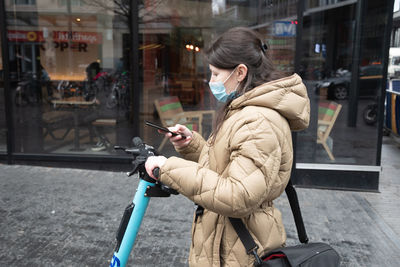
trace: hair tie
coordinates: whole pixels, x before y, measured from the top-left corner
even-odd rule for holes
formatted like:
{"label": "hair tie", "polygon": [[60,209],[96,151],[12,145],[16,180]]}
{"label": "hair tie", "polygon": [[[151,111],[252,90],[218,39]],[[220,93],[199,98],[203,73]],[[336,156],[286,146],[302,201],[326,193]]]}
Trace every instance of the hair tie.
{"label": "hair tie", "polygon": [[269,49],[268,48],[267,44],[263,43],[261,45],[261,51],[262,49],[263,53],[267,53],[265,52]]}

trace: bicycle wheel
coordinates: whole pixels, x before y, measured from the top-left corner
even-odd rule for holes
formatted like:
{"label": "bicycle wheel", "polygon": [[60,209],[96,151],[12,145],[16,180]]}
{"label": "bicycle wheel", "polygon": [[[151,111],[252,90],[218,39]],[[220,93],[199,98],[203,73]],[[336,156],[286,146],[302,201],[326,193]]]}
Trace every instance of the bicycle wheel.
{"label": "bicycle wheel", "polygon": [[113,90],[108,97],[106,101],[106,107],[110,109],[115,108],[117,106],[118,102],[118,94],[117,90]]}
{"label": "bicycle wheel", "polygon": [[15,102],[16,106],[26,106],[28,103],[26,96],[23,91],[23,88],[19,87],[17,87],[16,92],[15,98]]}

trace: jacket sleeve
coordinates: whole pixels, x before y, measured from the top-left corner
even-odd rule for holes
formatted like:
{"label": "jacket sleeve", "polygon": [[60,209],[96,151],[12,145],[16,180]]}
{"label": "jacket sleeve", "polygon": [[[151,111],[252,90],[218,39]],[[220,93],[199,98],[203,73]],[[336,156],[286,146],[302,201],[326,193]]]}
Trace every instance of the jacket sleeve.
{"label": "jacket sleeve", "polygon": [[193,131],[192,141],[189,144],[189,145],[181,149],[177,148],[176,151],[182,155],[185,159],[197,162],[201,153],[202,149],[206,142],[202,136],[198,133]]}
{"label": "jacket sleeve", "polygon": [[160,180],[178,191],[196,203],[209,210],[225,216],[236,217],[243,217],[250,214],[264,202],[273,200],[282,193],[288,181],[288,174],[281,178],[279,174],[281,158],[281,146],[276,133],[279,129],[263,118],[259,118],[242,122],[237,122],[231,130],[230,147],[230,161],[225,170],[221,170],[221,174],[200,166],[196,163],[173,157],[167,160],[161,171]]}

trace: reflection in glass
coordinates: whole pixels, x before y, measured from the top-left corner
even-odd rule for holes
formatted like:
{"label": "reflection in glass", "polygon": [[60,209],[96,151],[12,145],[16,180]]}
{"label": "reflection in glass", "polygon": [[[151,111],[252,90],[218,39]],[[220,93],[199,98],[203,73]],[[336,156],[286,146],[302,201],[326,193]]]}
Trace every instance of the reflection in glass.
{"label": "reflection in glass", "polygon": [[[366,1],[362,16],[366,19],[363,24],[361,35],[361,50],[358,69],[358,87],[353,87],[352,76],[354,58],[353,51],[354,47],[356,3],[337,5],[333,4],[313,9],[316,5],[315,1],[308,1],[310,8],[305,11],[302,42],[303,48],[300,73],[308,89],[311,103],[311,118],[310,127],[298,135],[298,143],[297,161],[304,163],[328,163],[364,165],[375,165],[377,150],[377,115],[374,121],[369,121],[366,115],[371,105],[377,106],[380,94],[383,68],[382,63],[383,56],[382,43],[385,26],[384,21],[385,12],[380,3],[372,1]],[[356,121],[355,126],[350,122]]]}
{"label": "reflection in glass", "polygon": [[[139,2],[139,36],[131,36],[131,10],[128,1],[49,1],[7,2],[7,30],[10,54],[12,101],[14,107],[15,141],[15,152],[28,153],[67,153],[115,155],[113,145],[129,145],[133,127],[139,127],[141,136],[146,142],[162,149],[162,153],[168,156],[175,153],[173,148],[159,133],[144,125],[144,119],[166,126],[182,122],[206,137],[212,132],[212,121],[218,105],[208,86],[210,71],[202,53],[210,41],[231,27],[246,26],[258,31],[268,46],[268,52],[278,69],[289,75],[293,73],[297,19],[297,1],[190,1],[178,0],[156,1],[145,0]],[[139,83],[133,89],[129,71],[133,63],[139,65]],[[139,62],[130,62],[132,40],[139,41]],[[134,103],[140,103],[140,114],[132,113]],[[132,118],[139,117],[140,125],[132,125]],[[139,92],[140,99],[132,99],[133,91]],[[326,49],[321,45],[319,50]]]}
{"label": "reflection in glass", "polygon": [[[297,1],[291,1],[271,3],[266,1],[158,1],[144,1],[144,6],[142,12],[141,50],[143,62],[139,62],[143,69],[143,101],[142,113],[144,118],[166,126],[170,126],[177,122],[182,122],[196,129],[206,137],[211,133],[213,112],[218,108],[218,104],[209,89],[208,82],[210,75],[207,63],[203,56],[203,51],[211,41],[221,33],[232,27],[239,26],[248,26],[258,31],[269,48],[268,52],[276,64],[277,68],[288,74],[292,74],[294,70],[295,43],[297,19],[296,14]],[[169,143],[165,143],[162,136],[155,134],[153,129],[144,126],[143,133],[157,147],[162,148],[162,153],[172,155],[175,151]],[[179,106],[179,111],[171,112],[167,106],[164,111],[162,107],[166,104]],[[189,110],[194,117],[181,115]]]}
{"label": "reflection in glass", "polygon": [[117,133],[131,127],[129,122],[130,92],[128,65],[126,51],[129,48],[124,40],[129,33],[129,29],[121,16],[114,12],[115,5],[113,1],[43,1],[24,3],[17,1],[7,5],[7,27],[10,54],[9,58],[11,74],[12,101],[14,106],[15,144],[15,152],[30,153],[58,153],[113,154],[112,145],[118,143],[129,143],[130,137],[117,138]]}

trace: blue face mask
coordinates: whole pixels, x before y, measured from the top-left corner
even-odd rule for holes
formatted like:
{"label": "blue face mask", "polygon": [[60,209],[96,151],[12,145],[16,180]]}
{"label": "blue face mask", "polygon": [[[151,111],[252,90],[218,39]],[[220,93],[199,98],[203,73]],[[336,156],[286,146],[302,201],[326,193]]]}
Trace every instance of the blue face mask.
{"label": "blue face mask", "polygon": [[237,96],[235,91],[237,87],[236,87],[234,91],[229,94],[226,93],[226,89],[224,85],[225,82],[229,79],[236,69],[236,67],[225,80],[224,82],[219,81],[215,82],[209,82],[209,86],[211,91],[218,101],[224,103],[231,99],[235,98]]}

